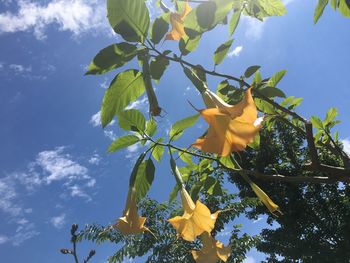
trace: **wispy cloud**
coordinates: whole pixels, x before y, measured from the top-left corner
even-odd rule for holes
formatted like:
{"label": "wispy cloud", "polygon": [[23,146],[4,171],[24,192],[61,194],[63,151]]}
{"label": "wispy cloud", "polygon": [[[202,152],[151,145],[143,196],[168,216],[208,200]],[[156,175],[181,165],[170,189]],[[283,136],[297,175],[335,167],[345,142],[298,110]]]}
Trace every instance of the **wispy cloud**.
{"label": "wispy cloud", "polygon": [[147,103],[148,101],[146,96],[143,96],[143,97],[135,101],[125,108],[127,109],[131,109],[146,110],[147,108],[148,103]]}
{"label": "wispy cloud", "polygon": [[66,214],[64,213],[58,216],[52,217],[50,220],[50,222],[55,228],[60,229],[65,225],[66,221]]}
{"label": "wispy cloud", "polygon": [[90,164],[97,165],[100,163],[101,159],[101,157],[96,153],[94,153],[93,156],[92,155],[88,161]]}
{"label": "wispy cloud", "polygon": [[[0,178],[0,209],[1,217],[4,218],[4,222],[15,226],[10,229],[15,229],[13,234],[0,234],[0,244],[9,242],[16,246],[29,239],[39,234],[34,224],[30,219],[33,212],[32,208],[26,206],[25,198],[38,192],[40,188],[49,187],[54,184],[63,187],[62,194],[56,197],[64,197],[64,199],[77,197],[82,198],[86,201],[91,201],[92,199],[88,192],[96,185],[96,179],[89,176],[89,169],[76,161],[74,157],[67,153],[67,147],[58,147],[52,150],[43,151],[37,154],[35,160],[29,163],[27,168],[22,171],[18,171],[8,174],[4,177]],[[64,225],[65,213],[51,218],[50,222],[56,227]],[[90,163],[91,158],[86,160],[86,163]],[[94,153],[93,158],[99,158]]]}
{"label": "wispy cloud", "polygon": [[237,46],[236,48],[227,54],[229,58],[230,57],[234,57],[232,56],[238,57],[242,51],[243,50],[243,46]]}
{"label": "wispy cloud", "polygon": [[16,73],[30,72],[32,71],[32,67],[29,65],[30,66],[26,66],[18,64],[10,64],[9,66],[9,70],[10,69]]}
{"label": "wispy cloud", "polygon": [[99,30],[108,28],[108,24],[106,18],[105,4],[97,0],[86,1],[82,0],[54,0],[45,5],[41,5],[35,1],[27,0],[17,0],[18,8],[17,13],[6,12],[0,14],[0,33],[11,33],[21,31],[32,31],[37,39],[43,39],[46,37],[45,32],[47,28],[50,24],[55,24],[60,31],[69,31],[76,36],[82,33],[93,30],[96,32]]}

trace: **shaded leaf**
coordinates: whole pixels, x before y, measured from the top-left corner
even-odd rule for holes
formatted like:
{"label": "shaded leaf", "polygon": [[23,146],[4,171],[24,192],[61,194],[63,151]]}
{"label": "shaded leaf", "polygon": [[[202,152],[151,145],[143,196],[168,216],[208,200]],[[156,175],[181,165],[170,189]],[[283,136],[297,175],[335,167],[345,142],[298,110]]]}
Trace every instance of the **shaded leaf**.
{"label": "shaded leaf", "polygon": [[169,14],[164,14],[161,16],[156,18],[153,23],[151,27],[150,37],[151,41],[155,44],[158,44],[168,31],[169,29],[169,24],[168,22],[169,18]]}
{"label": "shaded leaf", "polygon": [[250,77],[260,69],[260,66],[256,65],[255,65],[248,67],[245,72],[244,75],[247,79],[248,78]]}
{"label": "shaded leaf", "polygon": [[144,161],[138,166],[136,177],[135,179],[136,197],[138,201],[145,197],[149,190],[153,182],[154,178],[155,171],[155,167],[152,160],[150,159]]}
{"label": "shaded leaf", "polygon": [[241,14],[241,9],[237,10],[236,10],[231,17],[229,24],[229,34],[231,37],[235,31],[239,22]]}
{"label": "shaded leaf", "polygon": [[[158,55],[156,58],[151,61],[150,66],[150,72],[152,77],[155,81],[157,84],[159,81],[166,69],[169,64],[169,60],[163,56],[162,55]],[[165,55],[169,54],[167,53],[169,52],[164,52]]]}
{"label": "shaded leaf", "polygon": [[107,0],[107,16],[110,24],[115,32],[121,35],[125,40],[133,42],[143,41],[147,36],[150,20],[149,13],[144,0],[134,0],[130,1],[120,0]]}
{"label": "shaded leaf", "polygon": [[213,60],[216,66],[217,65],[221,64],[226,56],[233,42],[233,39],[231,39],[227,41],[219,46],[216,50],[213,56]]}
{"label": "shaded leaf", "polygon": [[122,66],[127,62],[134,58],[136,55],[137,47],[134,45],[125,42],[121,42],[123,43],[114,44],[107,47],[103,49],[98,53],[90,64],[86,73],[86,75],[91,74],[97,75],[98,74],[103,74]]}

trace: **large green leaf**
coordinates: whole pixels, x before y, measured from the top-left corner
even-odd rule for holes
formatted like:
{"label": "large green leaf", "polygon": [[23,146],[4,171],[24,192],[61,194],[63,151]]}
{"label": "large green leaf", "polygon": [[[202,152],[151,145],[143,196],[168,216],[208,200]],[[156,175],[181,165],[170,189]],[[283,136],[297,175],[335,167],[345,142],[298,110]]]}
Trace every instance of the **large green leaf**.
{"label": "large green leaf", "polygon": [[319,0],[314,12],[314,24],[316,24],[319,19],[322,15],[326,6],[327,6],[328,2],[328,0]]}
{"label": "large green leaf", "polygon": [[319,118],[320,117],[315,116],[311,116],[310,120],[314,128],[321,130],[325,129],[324,128],[323,123]]}
{"label": "large green leaf", "polygon": [[163,14],[155,19],[151,27],[150,36],[151,41],[155,44],[158,44],[168,31],[169,27],[169,14]]}
{"label": "large green leaf", "polygon": [[188,78],[198,90],[198,91],[202,92],[206,90],[207,88],[207,86],[205,82],[199,78],[199,77],[195,72],[195,71],[186,67],[185,66],[184,71],[185,74]]}
{"label": "large green leaf", "polygon": [[139,96],[143,94],[145,89],[142,73],[137,70],[132,69],[120,73],[114,78],[109,87],[105,93],[102,104],[101,111],[101,118],[102,126],[104,127],[110,123],[116,114],[120,113],[128,104],[136,100]]}
{"label": "large green leaf", "polygon": [[211,1],[207,1],[200,4],[189,13],[186,17],[184,22],[184,26],[186,33],[190,38],[194,38],[203,33],[213,28],[218,24],[224,21],[227,15],[232,8],[233,4],[233,0],[215,0]]}
{"label": "large green leaf", "polygon": [[136,189],[136,196],[138,201],[145,197],[149,190],[153,182],[154,178],[155,171],[155,167],[152,160],[148,159],[149,160],[145,160],[138,166],[137,173],[135,178],[135,182],[134,186]]}
{"label": "large green leaf", "polygon": [[286,97],[285,93],[281,90],[275,87],[271,87],[270,86],[259,89],[259,93],[260,93],[269,98],[279,97],[284,98]]}
{"label": "large green leaf", "polygon": [[131,110],[126,110],[118,114],[118,123],[120,127],[121,128],[127,131],[131,131],[144,132],[146,128],[146,121],[142,113],[139,111],[135,109],[129,109]]}
{"label": "large green leaf", "polygon": [[326,117],[324,123],[328,124],[329,123],[333,121],[338,114],[338,112],[336,108],[330,108],[327,112]]}
{"label": "large green leaf", "polygon": [[110,146],[109,145],[108,152],[111,153],[117,151],[121,149],[132,145],[140,141],[139,137],[138,137],[134,135],[128,135],[117,138],[115,141],[114,140]]}
{"label": "large green leaf", "polygon": [[[156,58],[151,61],[150,66],[150,72],[152,77],[155,81],[157,84],[164,73],[169,64],[169,60],[165,57],[161,55],[158,55]],[[165,51],[164,54],[165,55],[169,54],[171,52],[169,51]]]}
{"label": "large green leaf", "polygon": [[339,10],[341,14],[345,17],[350,17],[350,0],[340,0],[339,5]]}
{"label": "large green leaf", "polygon": [[150,21],[149,14],[147,7],[144,0],[107,0],[107,14],[109,22],[115,32],[121,35],[125,40],[135,42],[139,41],[143,42],[147,36]]}
{"label": "large green leaf", "polygon": [[259,3],[268,16],[281,16],[285,14],[286,12],[285,6],[281,0],[258,0]]}
{"label": "large green leaf", "polygon": [[233,42],[233,39],[231,39],[227,41],[219,46],[214,53],[213,58],[213,62],[214,60],[215,65],[220,65],[226,56]]}
{"label": "large green leaf", "polygon": [[134,58],[136,55],[137,47],[134,45],[125,42],[121,42],[123,43],[114,44],[107,47],[103,49],[95,56],[93,60],[90,64],[86,73],[86,75],[91,74],[97,75],[98,74],[103,74],[122,66],[127,62]]}
{"label": "large green leaf", "polygon": [[169,136],[173,141],[178,139],[182,135],[184,130],[194,125],[198,119],[199,115],[200,114],[196,114],[196,115],[191,116],[176,122],[172,125],[171,129],[169,132]]}

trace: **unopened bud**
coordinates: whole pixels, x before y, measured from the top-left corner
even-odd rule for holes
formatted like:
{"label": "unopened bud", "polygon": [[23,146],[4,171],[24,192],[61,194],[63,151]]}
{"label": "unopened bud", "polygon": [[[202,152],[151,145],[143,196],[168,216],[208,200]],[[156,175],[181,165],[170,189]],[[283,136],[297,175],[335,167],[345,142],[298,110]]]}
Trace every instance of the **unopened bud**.
{"label": "unopened bud", "polygon": [[63,254],[72,254],[73,252],[71,250],[67,249],[62,249],[59,251]]}
{"label": "unopened bud", "polygon": [[75,235],[76,230],[77,232],[78,226],[77,224],[76,224],[72,224],[71,229],[71,235]]}

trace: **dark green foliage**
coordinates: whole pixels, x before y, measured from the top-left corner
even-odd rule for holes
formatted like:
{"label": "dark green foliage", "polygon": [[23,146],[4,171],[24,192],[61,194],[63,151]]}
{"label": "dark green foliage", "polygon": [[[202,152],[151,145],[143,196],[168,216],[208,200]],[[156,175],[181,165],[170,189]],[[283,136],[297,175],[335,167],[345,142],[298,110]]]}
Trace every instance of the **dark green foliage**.
{"label": "dark green foliage", "polygon": [[[273,218],[263,206],[258,207],[247,214],[250,218],[255,218],[262,213],[268,216],[267,222],[272,225],[273,222],[276,229],[263,229],[261,233],[263,239],[256,249],[267,254],[267,262],[350,262],[350,223],[349,219],[350,213],[350,203],[349,199],[350,189],[348,185],[332,184],[327,185],[319,184],[270,183],[255,180],[280,207],[284,215],[278,218]],[[296,132],[277,122],[274,129],[270,131],[263,129],[261,133],[260,151],[249,150],[241,156],[244,168],[252,169],[269,174],[282,174],[290,176],[312,175],[302,170],[302,166],[309,161],[304,141]],[[241,190],[240,197],[254,196],[248,186],[236,175],[232,173],[231,180],[237,184]],[[341,165],[341,161],[336,159],[329,151],[319,151],[321,162],[331,165]],[[314,175],[323,176],[319,173]]]}

